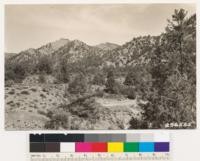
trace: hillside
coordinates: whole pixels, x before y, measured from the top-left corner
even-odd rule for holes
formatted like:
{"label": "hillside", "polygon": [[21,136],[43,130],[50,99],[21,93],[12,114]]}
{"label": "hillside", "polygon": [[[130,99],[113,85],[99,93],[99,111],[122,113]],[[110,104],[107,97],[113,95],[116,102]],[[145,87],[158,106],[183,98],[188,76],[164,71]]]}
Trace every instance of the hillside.
{"label": "hillside", "polygon": [[112,50],[117,48],[121,46],[120,45],[112,43],[106,42],[107,43],[102,43],[95,46],[95,47],[99,48],[103,50]]}
{"label": "hillside", "polygon": [[17,54],[15,53],[7,53],[9,52],[5,53],[5,60],[6,60],[14,56],[15,55]]}
{"label": "hillside", "polygon": [[[111,129],[152,129],[175,128],[165,126],[169,123],[186,123],[192,126],[183,128],[195,128],[196,124],[196,35],[196,14],[187,18],[185,10],[179,9],[173,14],[166,27],[165,32],[157,36],[139,36],[122,45],[107,43],[91,46],[79,40],[60,39],[42,46],[36,49],[28,49],[12,56],[6,56],[5,67],[5,81],[6,125],[6,129]],[[29,118],[33,118],[32,122]]]}

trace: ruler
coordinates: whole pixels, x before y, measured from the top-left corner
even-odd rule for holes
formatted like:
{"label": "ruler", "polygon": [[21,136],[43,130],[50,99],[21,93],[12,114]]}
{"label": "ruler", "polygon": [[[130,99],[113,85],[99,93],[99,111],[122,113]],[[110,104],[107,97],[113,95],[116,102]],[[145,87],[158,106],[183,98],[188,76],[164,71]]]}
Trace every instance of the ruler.
{"label": "ruler", "polygon": [[170,155],[168,152],[164,153],[163,152],[161,153],[31,153],[30,156],[30,161],[128,161],[132,160],[137,161],[152,161],[150,160],[157,161],[170,161]]}

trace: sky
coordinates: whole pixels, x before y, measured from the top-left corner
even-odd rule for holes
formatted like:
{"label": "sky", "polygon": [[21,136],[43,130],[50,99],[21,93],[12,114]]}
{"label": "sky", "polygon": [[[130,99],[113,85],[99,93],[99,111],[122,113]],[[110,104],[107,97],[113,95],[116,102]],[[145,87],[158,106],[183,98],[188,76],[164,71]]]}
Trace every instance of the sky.
{"label": "sky", "polygon": [[188,12],[188,16],[195,13],[195,4],[125,4],[116,4],[88,5],[84,4],[75,5],[69,4],[67,5],[6,5],[5,10],[5,51],[17,53],[28,48],[37,48],[50,42],[55,41],[61,38],[66,38],[71,40],[78,39],[90,45],[95,45],[107,42],[115,43],[120,45],[132,40],[133,37],[147,35],[158,35],[164,31],[167,24],[167,19],[170,19],[175,9],[185,8]]}

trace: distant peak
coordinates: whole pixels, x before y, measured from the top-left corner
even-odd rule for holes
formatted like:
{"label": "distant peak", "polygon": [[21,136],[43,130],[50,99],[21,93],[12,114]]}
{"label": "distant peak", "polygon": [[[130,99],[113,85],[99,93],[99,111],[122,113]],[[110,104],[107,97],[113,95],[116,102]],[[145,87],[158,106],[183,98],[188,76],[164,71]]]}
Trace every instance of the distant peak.
{"label": "distant peak", "polygon": [[120,46],[120,45],[108,42],[104,42],[106,43],[101,43],[95,46],[96,47],[97,47],[104,50],[112,50]]}
{"label": "distant peak", "polygon": [[61,43],[66,43],[70,42],[70,40],[65,38],[61,38],[57,40],[50,43],[50,44]]}
{"label": "distant peak", "polygon": [[81,42],[81,43],[83,42],[77,39],[74,39],[73,42]]}
{"label": "distant peak", "polygon": [[107,42],[103,43],[100,44],[114,45],[118,45],[113,43]]}
{"label": "distant peak", "polygon": [[77,39],[73,40],[72,42],[77,45],[81,45],[85,44],[85,43]]}
{"label": "distant peak", "polygon": [[47,45],[44,45],[39,48],[38,48],[41,53],[46,54],[50,54],[54,52],[60,48],[64,46],[70,42],[70,40],[65,38],[61,38],[57,40],[46,44]]}
{"label": "distant peak", "polygon": [[71,41],[69,39],[65,38],[60,38],[60,39],[56,41]]}
{"label": "distant peak", "polygon": [[33,52],[37,49],[31,48],[28,49],[23,51],[24,52]]}
{"label": "distant peak", "polygon": [[31,51],[36,50],[34,48],[31,48],[27,49],[27,51]]}

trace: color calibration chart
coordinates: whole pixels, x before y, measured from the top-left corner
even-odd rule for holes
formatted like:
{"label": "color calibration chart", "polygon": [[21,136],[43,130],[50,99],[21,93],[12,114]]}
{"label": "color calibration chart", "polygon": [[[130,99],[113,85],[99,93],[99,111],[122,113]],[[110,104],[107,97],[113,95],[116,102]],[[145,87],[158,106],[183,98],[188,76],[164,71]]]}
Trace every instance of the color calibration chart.
{"label": "color calibration chart", "polygon": [[135,160],[136,161],[149,160],[164,161],[170,160],[170,138],[168,133],[158,133],[154,134],[150,133],[118,134],[116,133],[110,134],[105,134],[101,133],[97,134],[92,133],[92,134],[87,133],[85,134],[30,134],[29,141],[30,161],[112,161],[110,160],[116,161],[120,160],[121,161]]}

